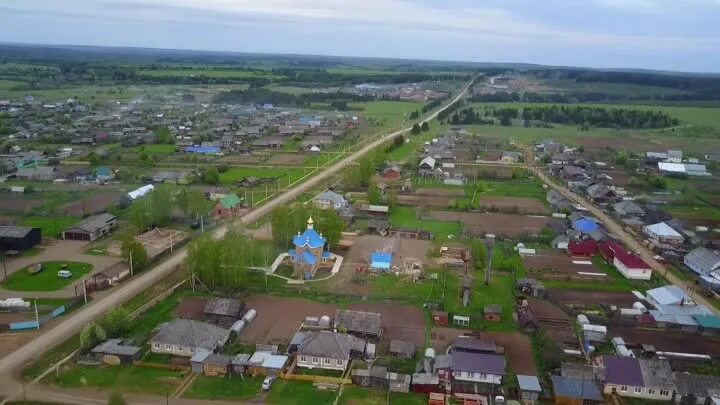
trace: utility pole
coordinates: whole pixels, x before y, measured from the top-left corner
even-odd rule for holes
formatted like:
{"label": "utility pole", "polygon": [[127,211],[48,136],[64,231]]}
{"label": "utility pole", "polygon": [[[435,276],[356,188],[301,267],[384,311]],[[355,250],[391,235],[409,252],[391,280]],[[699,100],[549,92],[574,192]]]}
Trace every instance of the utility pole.
{"label": "utility pole", "polygon": [[87,304],[87,292],[86,283],[86,279],[83,279],[82,281],[83,283],[83,287],[84,303]]}
{"label": "utility pole", "polygon": [[2,257],[3,262],[4,278],[3,280],[6,280],[7,278],[6,258],[6,256],[4,253]]}
{"label": "utility pole", "polygon": [[201,233],[204,233],[204,223],[203,221],[204,217],[202,214],[200,217]]}
{"label": "utility pole", "polygon": [[37,326],[37,330],[41,329],[40,328],[39,315],[37,305],[37,299],[35,299],[34,304],[35,314]]}
{"label": "utility pole", "polygon": [[129,263],[131,278],[133,275],[133,266],[132,253],[132,249],[130,249],[129,256]]}

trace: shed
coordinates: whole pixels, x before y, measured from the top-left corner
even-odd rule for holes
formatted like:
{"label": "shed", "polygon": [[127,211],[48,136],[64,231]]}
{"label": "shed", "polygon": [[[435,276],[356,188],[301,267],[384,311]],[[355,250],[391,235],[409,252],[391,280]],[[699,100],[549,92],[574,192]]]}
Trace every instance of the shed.
{"label": "shed", "polygon": [[114,215],[107,213],[103,213],[88,217],[68,228],[63,231],[63,239],[72,240],[93,241],[105,235],[110,233],[111,229],[116,226],[117,220]]}
{"label": "shed", "polygon": [[36,228],[15,226],[0,226],[0,249],[3,251],[13,250],[17,251],[21,251],[29,249],[40,243],[41,239],[41,232],[40,228]]}
{"label": "shed", "polygon": [[223,377],[227,375],[230,370],[231,361],[231,357],[228,355],[212,353],[206,356],[202,362],[204,375],[209,376],[216,376]]}
{"label": "shed", "polygon": [[491,304],[484,307],[484,320],[492,322],[500,322],[502,318],[502,306],[499,304]]}
{"label": "shed", "polygon": [[382,315],[378,313],[360,311],[342,310],[337,310],[335,314],[334,328],[344,328],[349,333],[359,337],[380,338],[382,334]]}
{"label": "shed", "polygon": [[437,326],[448,326],[449,321],[449,317],[447,312],[441,311],[434,311],[433,310],[432,315],[433,324]]}
{"label": "shed", "polygon": [[538,379],[536,376],[522,375],[517,375],[518,386],[520,393],[520,399],[524,401],[537,401],[542,390]]}
{"label": "shed", "polygon": [[415,344],[413,342],[401,340],[392,340],[390,346],[390,354],[396,357],[407,359],[413,358],[415,354],[416,348]]}
{"label": "shed", "polygon": [[224,298],[210,298],[207,302],[203,311],[207,321],[212,323],[221,324],[229,326],[233,324],[239,317],[239,315],[244,307],[244,304],[240,301],[236,299]]}
{"label": "shed", "polygon": [[196,351],[194,355],[190,359],[191,371],[194,373],[200,374],[204,373],[204,368],[203,361],[213,352],[206,350],[201,350]]}
{"label": "shed", "polygon": [[246,353],[241,353],[236,355],[232,360],[231,364],[233,373],[236,374],[243,374],[246,372],[247,366],[251,363],[249,362],[251,355]]}
{"label": "shed", "polygon": [[132,362],[140,358],[141,348],[133,345],[129,342],[119,339],[109,339],[92,349],[91,353],[101,356],[102,363],[110,365],[132,364]]}
{"label": "shed", "polygon": [[393,255],[389,252],[372,252],[370,259],[370,270],[389,271],[391,264]]}
{"label": "shed", "polygon": [[560,405],[582,405],[588,403],[601,403],[604,399],[596,382],[593,380],[580,379],[560,376],[551,376],[553,387],[555,400],[555,404]]}

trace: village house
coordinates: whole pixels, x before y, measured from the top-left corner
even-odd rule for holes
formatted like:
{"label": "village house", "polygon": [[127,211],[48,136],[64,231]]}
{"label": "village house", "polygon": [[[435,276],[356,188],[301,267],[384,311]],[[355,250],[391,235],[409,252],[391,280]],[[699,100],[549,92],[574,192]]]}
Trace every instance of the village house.
{"label": "village house", "polygon": [[710,310],[703,305],[698,304],[679,287],[672,285],[668,285],[646,291],[646,300],[654,309],[648,310],[658,327],[663,327],[677,329],[689,332],[697,332],[699,329],[699,324],[695,318],[697,316],[704,316],[712,314]]}
{"label": "village house", "polygon": [[661,244],[674,245],[680,245],[684,243],[684,237],[665,222],[660,222],[655,224],[645,226],[643,229],[643,233],[651,240]]}
{"label": "village house", "polygon": [[506,163],[517,163],[519,162],[521,157],[521,153],[520,152],[512,151],[503,151],[499,161]]}
{"label": "village house", "polygon": [[218,217],[230,217],[236,215],[242,207],[242,201],[235,193],[230,193],[221,198],[216,204],[213,208],[212,212],[213,216]]}
{"label": "village house", "polygon": [[310,333],[305,335],[303,341],[298,345],[297,354],[297,366],[311,369],[316,368],[330,370],[344,371],[349,364],[351,358],[362,358],[365,351],[365,341],[361,339],[351,335],[327,331],[319,331]]}
{"label": "village house", "polygon": [[152,181],[155,183],[161,183],[178,184],[185,185],[191,183],[192,174],[190,171],[185,170],[181,171],[161,171],[155,172],[152,176]]}
{"label": "village house", "polygon": [[524,375],[517,375],[517,379],[520,399],[523,404],[533,404],[538,400],[540,395],[542,391],[539,380],[536,376]]}
{"label": "village house", "polygon": [[68,228],[63,231],[62,236],[64,240],[72,240],[93,241],[105,235],[109,234],[112,229],[116,226],[117,220],[114,215],[107,213],[103,213],[88,217]]}
{"label": "village house", "polygon": [[618,396],[660,401],[672,399],[675,388],[673,374],[668,362],[663,360],[639,359],[630,357],[602,356],[600,362],[605,371],[602,379],[603,391],[606,395],[614,394]]}
{"label": "village house", "polygon": [[451,363],[452,379],[452,390],[455,395],[472,399],[477,397],[471,395],[477,395],[481,397],[487,397],[496,390],[498,386],[502,384],[502,380],[505,374],[505,360],[503,356],[494,354],[478,353],[459,351],[453,351]]}
{"label": "village house", "polygon": [[23,180],[46,181],[51,181],[55,179],[56,175],[56,168],[51,166],[39,166],[35,167],[24,167],[17,169],[16,176],[19,179]]}
{"label": "village house", "polygon": [[630,217],[641,217],[645,216],[645,210],[643,209],[634,202],[630,200],[624,200],[614,204],[613,209],[619,214],[623,216]]}
{"label": "village house", "polygon": [[435,173],[436,160],[432,157],[428,156],[423,158],[419,164],[418,169],[419,175],[426,177],[434,175]]}
{"label": "village house", "polygon": [[312,201],[315,206],[322,209],[332,209],[336,211],[340,211],[347,208],[348,204],[344,197],[337,193],[332,190],[327,190],[314,197]]}
{"label": "village house", "polygon": [[230,334],[229,330],[210,324],[193,320],[183,319],[175,319],[159,327],[158,333],[150,339],[151,352],[159,354],[168,354],[185,357],[192,357],[198,350],[202,350],[212,352],[216,349],[223,347],[229,338]]}
{"label": "village house", "polygon": [[600,251],[602,256],[606,262],[613,264],[616,269],[626,278],[636,280],[651,280],[652,268],[637,256],[625,250],[623,246],[614,242],[605,242],[600,245]]}
{"label": "village house", "polygon": [[600,183],[597,183],[590,186],[586,189],[586,193],[590,200],[596,203],[601,203],[612,202],[617,196],[614,190],[604,184]]}
{"label": "village house", "polygon": [[392,165],[383,169],[381,173],[381,177],[387,180],[399,180],[401,177],[401,169],[400,167],[396,165]]}
{"label": "village house", "polygon": [[711,397],[716,397],[720,392],[720,376],[711,375],[693,374],[682,372],[673,373],[675,385],[674,400],[677,404],[698,405],[702,405],[711,404]]}
{"label": "village house", "polygon": [[580,181],[586,178],[585,170],[580,167],[572,165],[563,165],[560,170],[559,175],[562,180],[566,182],[575,181]]}
{"label": "village house", "polygon": [[712,273],[718,273],[720,270],[720,255],[715,251],[702,247],[697,247],[691,251],[684,257],[683,261],[685,265],[700,276],[710,276],[714,278],[718,277]]}

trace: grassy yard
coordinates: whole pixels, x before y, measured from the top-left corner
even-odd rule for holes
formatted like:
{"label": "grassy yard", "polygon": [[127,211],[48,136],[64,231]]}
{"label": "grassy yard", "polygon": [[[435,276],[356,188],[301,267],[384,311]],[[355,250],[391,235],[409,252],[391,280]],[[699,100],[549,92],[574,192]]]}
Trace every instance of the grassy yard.
{"label": "grassy yard", "polygon": [[177,145],[165,144],[149,144],[145,145],[138,146],[132,149],[133,151],[138,152],[144,152],[148,154],[171,154],[175,153],[177,149]]}
{"label": "grassy yard", "polygon": [[386,404],[401,405],[420,405],[427,404],[428,399],[426,394],[410,393],[406,394],[402,393],[390,393],[378,390],[360,388],[352,386],[346,386],[338,403],[350,405],[382,405]]}
{"label": "grassy yard", "polygon": [[[80,279],[92,270],[92,265],[85,263],[71,262],[42,262],[42,271],[36,274],[30,274],[26,268],[20,270],[10,275],[7,279],[2,282],[2,287],[8,290],[17,291],[54,291],[59,290],[72,283]],[[63,265],[67,265],[67,270],[71,271],[72,275],[70,278],[62,278],[58,277],[57,272],[61,269]]]}
{"label": "grassy yard", "polygon": [[62,233],[64,229],[69,227],[81,220],[81,218],[75,217],[55,217],[33,216],[23,217],[18,223],[23,226],[36,227],[41,229],[41,236],[49,238],[56,238]]}
{"label": "grassy yard", "polygon": [[494,181],[481,181],[478,196],[499,196],[514,197],[531,198],[540,200],[544,200],[546,192],[542,187],[541,182],[533,179],[520,179],[516,180]]}
{"label": "grassy yard", "polygon": [[90,387],[102,389],[120,391],[126,393],[141,393],[162,395],[173,392],[182,380],[182,373],[166,370],[129,366],[98,367],[88,366],[76,366],[69,370],[61,372],[58,378],[51,374],[48,378],[57,385],[64,388],[77,388]]}
{"label": "grassy yard", "polygon": [[415,207],[395,206],[391,209],[390,218],[390,222],[392,226],[403,228],[418,229],[428,231],[433,233],[435,239],[440,239],[445,238],[449,235],[459,235],[460,231],[460,224],[457,222],[448,222],[429,220],[418,219],[416,215],[416,211]]}
{"label": "grassy yard", "polygon": [[630,280],[626,278],[613,266],[607,263],[598,256],[595,256],[592,260],[594,266],[609,275],[601,280],[603,282],[576,282],[554,281],[544,281],[546,287],[561,289],[577,290],[584,291],[619,292],[630,292],[634,290],[643,291],[662,286],[666,284],[660,275],[653,274],[652,279],[648,281],[636,280]]}
{"label": "grassy yard", "polygon": [[360,102],[348,103],[349,108],[363,111],[364,116],[378,125],[387,128],[392,128],[399,127],[403,121],[408,120],[411,112],[421,109],[423,104],[416,102],[384,101],[373,101],[371,102]]}
{"label": "grassy yard", "polygon": [[333,391],[322,391],[317,389],[309,382],[300,382],[278,379],[273,384],[266,401],[268,403],[283,405],[305,405],[328,404],[332,403],[337,394]]}
{"label": "grassy yard", "polygon": [[183,396],[187,398],[200,399],[220,399],[247,400],[256,397],[261,391],[261,387],[263,378],[253,378],[245,377],[244,380],[237,376],[230,378],[226,378],[199,376],[192,384],[184,394]]}

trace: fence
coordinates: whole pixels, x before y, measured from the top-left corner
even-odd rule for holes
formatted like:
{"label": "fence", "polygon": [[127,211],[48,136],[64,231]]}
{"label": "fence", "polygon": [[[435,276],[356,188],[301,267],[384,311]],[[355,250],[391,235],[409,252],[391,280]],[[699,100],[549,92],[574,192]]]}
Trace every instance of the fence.
{"label": "fence", "polygon": [[279,378],[294,381],[303,381],[317,383],[340,384],[352,384],[351,380],[347,378],[343,378],[326,376],[310,375],[297,374],[293,374],[279,373]]}
{"label": "fence", "polygon": [[134,366],[147,368],[167,370],[188,372],[191,371],[191,366],[172,364],[167,364],[150,362],[140,361],[132,361]]}
{"label": "fence", "polygon": [[[50,313],[39,316],[37,320],[22,321],[10,323],[5,325],[0,325],[0,329],[5,329],[13,331],[20,331],[38,329],[43,324],[65,313],[79,304],[83,301],[82,297],[75,297],[70,299],[68,303],[53,309]],[[35,315],[31,311],[29,314]]]}

